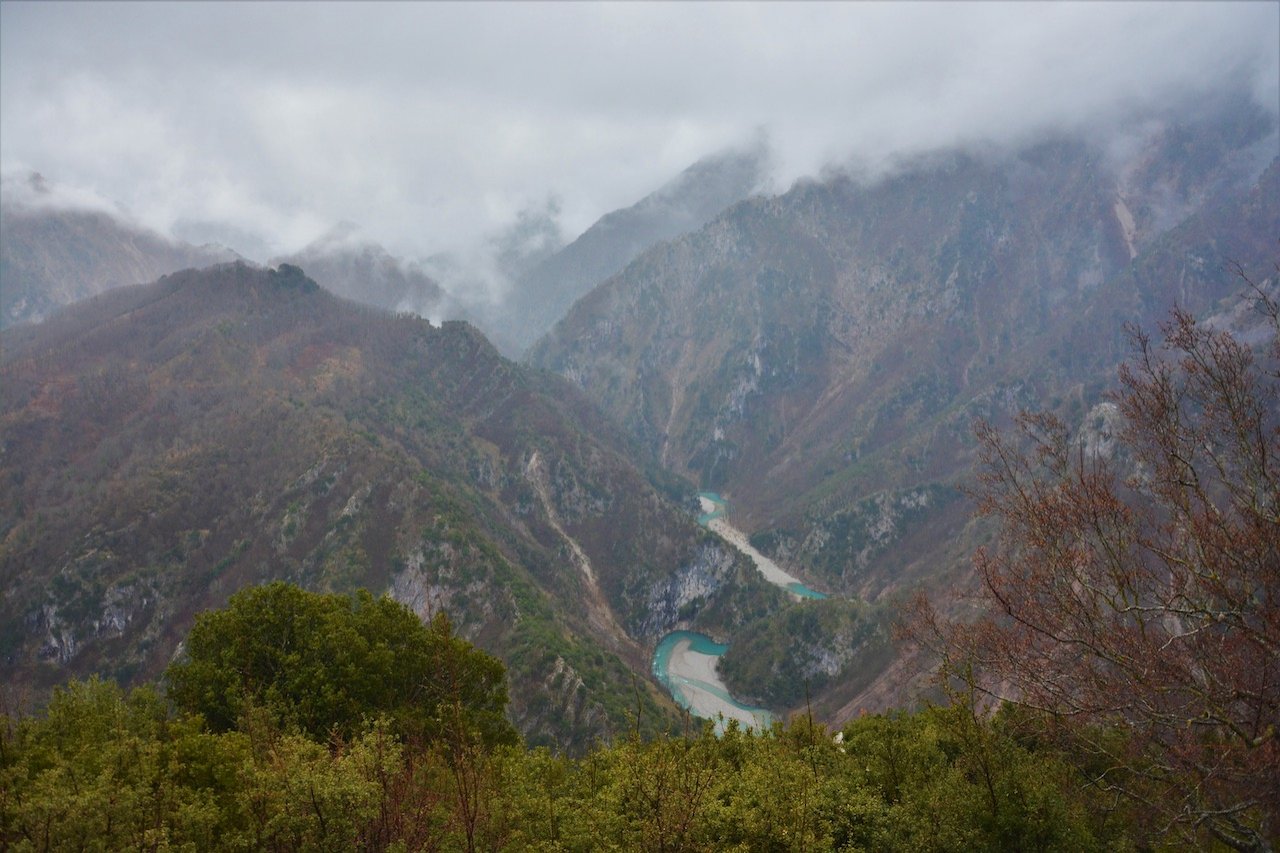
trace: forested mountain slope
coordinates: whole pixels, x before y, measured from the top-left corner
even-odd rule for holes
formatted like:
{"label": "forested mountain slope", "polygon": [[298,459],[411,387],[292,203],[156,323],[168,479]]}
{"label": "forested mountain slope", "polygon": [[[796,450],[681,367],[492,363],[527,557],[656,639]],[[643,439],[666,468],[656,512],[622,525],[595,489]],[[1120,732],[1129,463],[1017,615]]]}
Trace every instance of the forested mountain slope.
{"label": "forested mountain slope", "polygon": [[425,321],[360,307],[326,293],[294,266],[268,270],[233,264],[170,275],[151,285],[118,289],[64,311],[42,324],[5,330],[0,382],[0,570],[6,593],[0,608],[0,668],[7,683],[39,688],[96,671],[129,681],[156,675],[170,659],[197,610],[222,604],[238,588],[280,577],[318,590],[385,589],[423,615],[446,610],[462,635],[503,658],[511,669],[512,719],[532,742],[577,747],[627,726],[638,709],[649,727],[673,718],[670,702],[646,677],[653,640],[675,626],[721,630],[777,606],[782,595],[763,583],[738,554],[701,530],[687,511],[657,491],[628,458],[628,443],[568,382],[505,361],[474,328],[457,322],[435,328]]}

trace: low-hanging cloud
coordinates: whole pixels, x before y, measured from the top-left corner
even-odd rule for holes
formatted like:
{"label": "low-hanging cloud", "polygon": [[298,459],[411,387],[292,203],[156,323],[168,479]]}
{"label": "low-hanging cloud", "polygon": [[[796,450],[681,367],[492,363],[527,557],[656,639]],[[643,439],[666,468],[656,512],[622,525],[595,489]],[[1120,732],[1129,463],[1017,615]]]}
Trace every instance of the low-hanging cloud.
{"label": "low-hanging cloud", "polygon": [[258,235],[274,253],[293,252],[342,220],[352,220],[395,253],[422,258],[447,250],[468,252],[554,195],[563,232],[571,237],[608,210],[632,203],[696,159],[767,129],[781,186],[830,164],[854,161],[872,169],[896,155],[962,142],[1015,143],[1048,130],[1108,127],[1126,116],[1243,89],[1273,113],[1280,98],[1280,4],[1211,3],[495,4],[92,4],[7,2],[0,6],[0,168],[10,175],[28,170],[121,204],[143,223],[167,232],[201,223]]}

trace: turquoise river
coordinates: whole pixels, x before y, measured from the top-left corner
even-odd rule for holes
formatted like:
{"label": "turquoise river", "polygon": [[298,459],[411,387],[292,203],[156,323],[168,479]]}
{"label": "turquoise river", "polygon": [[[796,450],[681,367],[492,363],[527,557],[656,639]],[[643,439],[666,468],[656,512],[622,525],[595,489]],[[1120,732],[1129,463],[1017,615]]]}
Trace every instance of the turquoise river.
{"label": "turquoise river", "polygon": [[[721,733],[727,721],[736,719],[746,727],[767,728],[774,718],[768,710],[743,704],[731,696],[717,672],[716,665],[729,646],[717,643],[704,634],[687,631],[675,631],[662,638],[654,652],[653,674],[668,690],[678,704],[696,716],[716,721],[716,730]],[[724,538],[752,559],[757,568],[766,579],[791,593],[796,598],[822,599],[828,596],[810,588],[783,570],[751,546],[745,535],[729,524],[726,518],[726,502],[718,493],[704,492],[699,495],[703,511],[698,521]]]}

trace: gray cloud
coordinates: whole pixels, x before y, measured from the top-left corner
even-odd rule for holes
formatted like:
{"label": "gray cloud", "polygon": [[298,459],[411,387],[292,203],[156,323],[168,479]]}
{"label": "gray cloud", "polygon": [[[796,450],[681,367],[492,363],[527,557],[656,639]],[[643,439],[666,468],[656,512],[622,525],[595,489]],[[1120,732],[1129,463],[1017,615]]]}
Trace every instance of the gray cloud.
{"label": "gray cloud", "polygon": [[1014,143],[1050,129],[1104,127],[1135,110],[1149,111],[1243,87],[1274,112],[1280,99],[1280,4],[1154,3],[545,4],[35,3],[0,4],[0,168],[10,175],[31,168],[86,195],[117,200],[143,222],[167,232],[199,221],[260,235],[274,252],[294,251],[342,220],[353,220],[394,252],[422,258],[443,250],[475,250],[552,196],[560,200],[560,225],[570,237],[609,209],[631,203],[696,159],[766,128],[777,154],[779,187],[828,163],[854,161],[872,169],[894,155],[960,142]]}

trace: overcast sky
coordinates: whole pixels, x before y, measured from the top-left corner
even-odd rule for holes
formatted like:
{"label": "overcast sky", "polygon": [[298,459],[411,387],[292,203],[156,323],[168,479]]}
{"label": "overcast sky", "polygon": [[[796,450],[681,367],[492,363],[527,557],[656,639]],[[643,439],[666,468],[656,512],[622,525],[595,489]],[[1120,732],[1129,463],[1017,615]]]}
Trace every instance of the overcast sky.
{"label": "overcast sky", "polygon": [[847,158],[875,163],[890,154],[973,140],[1017,141],[1050,128],[1102,127],[1124,114],[1243,87],[1274,112],[1280,99],[1280,3],[921,3],[513,3],[36,3],[0,3],[0,168],[7,176],[38,169],[51,182],[122,203],[140,221],[164,231],[183,219],[222,222],[259,235],[276,251],[294,250],[341,220],[354,221],[397,253],[418,257],[469,243],[555,195],[570,237],[605,212],[636,200],[700,157],[767,130],[785,181]]}

